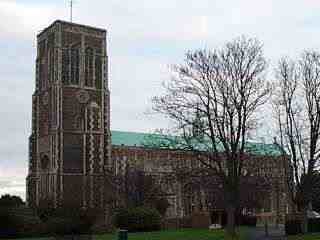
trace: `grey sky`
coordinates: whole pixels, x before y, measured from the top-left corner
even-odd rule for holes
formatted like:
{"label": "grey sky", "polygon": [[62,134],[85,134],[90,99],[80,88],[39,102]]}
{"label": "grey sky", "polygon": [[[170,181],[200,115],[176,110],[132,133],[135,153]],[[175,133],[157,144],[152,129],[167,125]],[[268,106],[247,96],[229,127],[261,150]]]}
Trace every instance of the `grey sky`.
{"label": "grey sky", "polygon": [[[110,59],[111,121],[111,129],[134,131],[148,131],[165,126],[165,121],[158,118],[145,116],[144,113],[150,105],[150,97],[159,93],[161,82],[169,78],[168,65],[182,61],[186,50],[207,47],[215,47],[226,41],[242,34],[259,38],[264,44],[265,53],[270,62],[270,73],[274,63],[282,55],[295,55],[305,48],[319,49],[320,33],[318,25],[320,21],[320,2],[316,0],[198,0],[141,0],[137,1],[127,0],[75,0],[74,22],[106,28],[108,32],[108,47]],[[57,19],[69,20],[68,0],[0,0],[0,72],[1,76],[0,101],[0,129],[2,136],[0,140],[0,194],[7,192],[25,197],[24,179],[27,173],[28,145],[28,136],[30,132],[31,112],[31,97],[34,87],[34,62],[36,53],[35,40],[36,33]]]}

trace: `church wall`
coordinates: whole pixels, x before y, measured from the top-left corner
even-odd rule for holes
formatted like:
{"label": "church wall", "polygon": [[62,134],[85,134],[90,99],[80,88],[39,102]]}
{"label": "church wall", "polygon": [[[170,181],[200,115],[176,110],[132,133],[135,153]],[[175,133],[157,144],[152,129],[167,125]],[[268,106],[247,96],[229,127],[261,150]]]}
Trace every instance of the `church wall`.
{"label": "church wall", "polygon": [[82,175],[78,175],[64,174],[63,179],[63,193],[64,191],[63,199],[63,203],[69,204],[73,204],[77,206],[81,207],[83,203],[83,187],[84,187],[82,183],[83,176]]}
{"label": "church wall", "polygon": [[[172,166],[179,167],[195,168],[199,166],[198,155],[191,152],[187,152],[170,150],[153,149],[138,147],[116,146],[112,146],[112,150],[111,154],[113,163],[114,172],[119,174],[124,173],[126,165],[134,166],[138,166],[154,176],[161,176],[161,174],[170,173]],[[264,209],[275,213],[279,211],[282,219],[287,211],[288,191],[286,187],[285,177],[283,167],[287,164],[287,160],[281,157],[277,157],[257,155],[248,155],[244,161],[244,171],[253,176],[259,176],[264,178],[271,183],[271,189],[269,198],[265,200],[268,208]],[[204,205],[205,199],[204,192],[200,191],[199,194],[191,190],[188,190],[187,182],[163,182],[164,188],[168,193],[167,198],[173,205],[168,209],[167,217],[179,217],[188,216],[196,208],[200,209],[200,201]],[[217,181],[213,183],[218,188],[221,184],[217,177]],[[218,210],[224,210],[218,205],[214,207]]]}

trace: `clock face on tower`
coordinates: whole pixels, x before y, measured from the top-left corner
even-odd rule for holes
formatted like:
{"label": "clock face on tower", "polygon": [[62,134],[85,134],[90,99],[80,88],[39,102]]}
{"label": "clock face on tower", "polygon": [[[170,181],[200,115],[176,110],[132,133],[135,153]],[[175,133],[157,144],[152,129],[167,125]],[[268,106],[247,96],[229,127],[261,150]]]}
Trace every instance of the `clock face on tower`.
{"label": "clock face on tower", "polygon": [[80,90],[77,94],[77,98],[79,102],[79,103],[84,104],[88,102],[90,97],[87,91],[83,90]]}

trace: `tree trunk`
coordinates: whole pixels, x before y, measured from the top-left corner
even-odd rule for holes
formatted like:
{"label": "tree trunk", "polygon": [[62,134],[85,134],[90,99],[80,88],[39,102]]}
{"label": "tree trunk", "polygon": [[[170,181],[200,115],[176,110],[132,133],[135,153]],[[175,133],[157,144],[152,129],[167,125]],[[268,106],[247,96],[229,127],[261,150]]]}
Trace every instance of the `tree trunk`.
{"label": "tree trunk", "polygon": [[230,240],[231,239],[236,239],[235,222],[235,209],[237,209],[233,206],[228,206],[227,209],[227,222],[226,233]]}
{"label": "tree trunk", "polygon": [[308,205],[307,205],[303,207],[302,210],[301,228],[302,233],[304,234],[308,232],[308,214],[307,216],[308,209]]}

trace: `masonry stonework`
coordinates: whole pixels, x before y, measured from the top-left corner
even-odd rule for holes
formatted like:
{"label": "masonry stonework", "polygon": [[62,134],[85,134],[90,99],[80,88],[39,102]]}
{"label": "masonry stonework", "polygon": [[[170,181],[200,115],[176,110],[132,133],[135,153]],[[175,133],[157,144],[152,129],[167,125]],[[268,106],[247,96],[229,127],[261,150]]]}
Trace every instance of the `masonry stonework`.
{"label": "masonry stonework", "polygon": [[29,141],[29,173],[27,179],[27,201],[30,206],[37,206],[41,200],[53,199],[56,205],[70,201],[81,206],[101,207],[103,203],[103,191],[96,190],[104,187],[100,182],[110,154],[110,147],[105,146],[110,143],[109,112],[109,94],[107,82],[107,71],[106,30],[61,21],[57,21],[37,35],[36,84],[32,102],[32,131]]}

